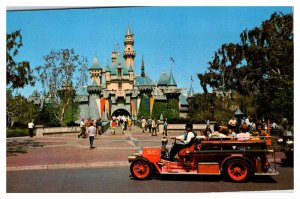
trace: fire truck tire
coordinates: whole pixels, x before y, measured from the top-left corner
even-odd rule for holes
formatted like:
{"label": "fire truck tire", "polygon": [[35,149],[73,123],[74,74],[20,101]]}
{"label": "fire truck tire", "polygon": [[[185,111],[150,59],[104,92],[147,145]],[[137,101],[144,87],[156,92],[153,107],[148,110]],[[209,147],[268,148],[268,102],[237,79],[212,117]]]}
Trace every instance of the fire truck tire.
{"label": "fire truck tire", "polygon": [[249,165],[246,160],[238,159],[231,159],[226,162],[224,168],[225,169],[224,172],[229,180],[236,182],[243,182],[249,179],[249,178],[252,174],[252,172]]}
{"label": "fire truck tire", "polygon": [[143,158],[138,158],[131,163],[130,167],[130,171],[133,177],[137,179],[142,180],[149,179],[152,173],[152,166],[149,161]]}

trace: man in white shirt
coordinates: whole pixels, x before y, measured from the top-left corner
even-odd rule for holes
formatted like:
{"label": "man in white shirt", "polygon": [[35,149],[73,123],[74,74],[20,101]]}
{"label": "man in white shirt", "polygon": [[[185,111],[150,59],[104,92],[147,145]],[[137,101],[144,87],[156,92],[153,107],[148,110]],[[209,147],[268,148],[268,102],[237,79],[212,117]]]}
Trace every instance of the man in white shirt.
{"label": "man in white shirt", "polygon": [[85,137],[85,132],[86,132],[84,119],[83,118],[80,124],[81,131],[79,135],[78,136],[79,139],[82,135],[83,136]]}
{"label": "man in white shirt", "polygon": [[33,137],[33,131],[34,125],[33,121],[30,121],[28,124],[29,133],[30,137]]}
{"label": "man in white shirt", "polygon": [[95,133],[96,131],[96,129],[91,122],[88,122],[87,127],[88,125],[88,132],[90,144],[90,148],[93,149],[91,148],[95,148],[93,145]]}
{"label": "man in white shirt", "polygon": [[187,123],[185,127],[186,129],[186,131],[184,135],[178,136],[177,137],[173,136],[172,135],[171,139],[175,139],[180,141],[182,143],[177,143],[175,142],[172,148],[171,148],[169,160],[173,160],[175,156],[179,151],[181,149],[188,147],[191,142],[193,141],[196,136],[194,132],[193,131],[193,124],[189,123]]}

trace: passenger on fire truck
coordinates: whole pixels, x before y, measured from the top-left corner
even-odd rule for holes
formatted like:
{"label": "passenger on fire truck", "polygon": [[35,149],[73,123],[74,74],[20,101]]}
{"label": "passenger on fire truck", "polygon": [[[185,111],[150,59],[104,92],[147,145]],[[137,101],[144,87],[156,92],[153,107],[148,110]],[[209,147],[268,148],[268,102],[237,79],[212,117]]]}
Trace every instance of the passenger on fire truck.
{"label": "passenger on fire truck", "polygon": [[193,124],[189,123],[187,123],[185,127],[186,132],[183,135],[175,137],[176,136],[172,136],[171,139],[175,139],[180,141],[182,143],[176,143],[176,141],[175,140],[174,144],[171,149],[169,159],[170,160],[172,161],[176,155],[179,151],[181,149],[189,147],[189,144],[193,142],[196,136],[196,133],[193,132]]}

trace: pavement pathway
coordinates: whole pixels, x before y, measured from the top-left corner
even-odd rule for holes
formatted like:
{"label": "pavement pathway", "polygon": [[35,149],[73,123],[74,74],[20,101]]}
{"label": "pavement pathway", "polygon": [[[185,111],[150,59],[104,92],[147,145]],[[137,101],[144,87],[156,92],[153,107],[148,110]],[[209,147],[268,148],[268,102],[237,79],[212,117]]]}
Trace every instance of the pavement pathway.
{"label": "pavement pathway", "polygon": [[[136,152],[140,147],[161,147],[161,131],[157,136],[153,136],[148,132],[142,133],[140,128],[134,126],[131,131],[127,130],[123,136],[119,127],[116,130],[116,135],[111,135],[110,130],[109,130],[102,135],[95,136],[94,149],[90,149],[89,144],[89,139],[77,138],[77,134],[57,134],[52,136],[36,137],[31,138],[27,137],[7,138],[7,171],[18,170],[54,169],[75,168],[88,168],[111,167],[129,166],[127,156]],[[278,156],[276,153],[277,161],[284,156],[280,152]],[[171,145],[171,141],[169,138],[169,148]],[[176,135],[174,132],[168,135]]]}
{"label": "pavement pathway", "polygon": [[101,135],[96,136],[94,142],[95,149],[90,149],[89,144],[89,138],[77,138],[77,134],[58,134],[50,136],[38,137],[28,138],[30,137],[7,138],[7,170],[24,170],[41,169],[74,168],[87,168],[100,167],[123,166],[129,166],[127,156],[136,152],[140,147],[161,147],[161,133],[156,136],[151,136],[150,132],[141,133],[141,129],[137,127],[134,127],[130,130],[125,131],[125,135],[122,135],[120,126],[116,130],[116,135],[111,135],[110,130]]}

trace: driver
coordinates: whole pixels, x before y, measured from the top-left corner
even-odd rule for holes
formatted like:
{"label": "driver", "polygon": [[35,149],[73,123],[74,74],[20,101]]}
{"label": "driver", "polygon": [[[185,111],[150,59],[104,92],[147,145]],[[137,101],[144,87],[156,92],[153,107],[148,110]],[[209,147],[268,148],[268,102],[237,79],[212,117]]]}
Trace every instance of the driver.
{"label": "driver", "polygon": [[[193,131],[193,124],[189,123],[187,123],[185,127],[186,128],[186,132],[183,135],[175,137],[175,136],[170,137],[171,139],[175,139],[175,141],[171,149],[170,154],[169,160],[173,160],[175,156],[179,151],[181,149],[189,147],[188,145],[193,141],[196,136],[196,135]],[[177,140],[181,141],[181,143],[176,143],[176,139]]]}

